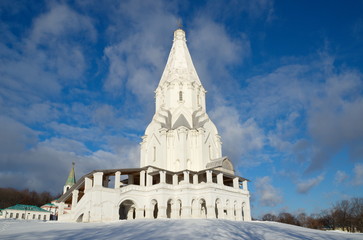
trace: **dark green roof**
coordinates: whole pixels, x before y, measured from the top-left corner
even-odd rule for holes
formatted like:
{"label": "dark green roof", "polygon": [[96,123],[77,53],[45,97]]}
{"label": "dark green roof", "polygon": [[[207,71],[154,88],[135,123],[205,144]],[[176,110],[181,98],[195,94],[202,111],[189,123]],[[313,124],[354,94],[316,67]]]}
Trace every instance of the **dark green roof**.
{"label": "dark green roof", "polygon": [[32,205],[25,205],[21,204],[17,204],[15,205],[7,208],[5,209],[12,210],[18,210],[31,211],[35,211],[48,212],[50,211],[47,211],[39,207]]}
{"label": "dark green roof", "polygon": [[57,206],[55,204],[51,203],[47,203],[47,204],[42,205],[44,206]]}

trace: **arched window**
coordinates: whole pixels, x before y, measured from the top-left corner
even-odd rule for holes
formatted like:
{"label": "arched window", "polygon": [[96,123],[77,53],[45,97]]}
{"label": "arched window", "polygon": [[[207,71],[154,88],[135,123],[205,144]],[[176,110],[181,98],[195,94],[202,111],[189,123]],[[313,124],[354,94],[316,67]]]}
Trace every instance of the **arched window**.
{"label": "arched window", "polygon": [[179,91],[179,101],[183,101],[183,92],[181,91]]}

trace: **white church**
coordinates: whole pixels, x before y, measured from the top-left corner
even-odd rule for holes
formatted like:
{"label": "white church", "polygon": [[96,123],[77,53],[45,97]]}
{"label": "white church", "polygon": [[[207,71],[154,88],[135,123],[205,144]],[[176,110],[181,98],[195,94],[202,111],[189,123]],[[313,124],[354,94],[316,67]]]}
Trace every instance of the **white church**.
{"label": "white church", "polygon": [[72,222],[104,222],[122,219],[200,219],[225,219],[241,221],[251,221],[250,202],[250,194],[247,187],[248,180],[236,175],[232,162],[222,154],[221,140],[216,127],[207,115],[205,98],[206,92],[202,85],[194,66],[187,46],[185,32],[181,29],[177,29],[174,33],[173,43],[164,72],[155,93],[156,102],[155,113],[142,138],[139,168],[130,168],[95,170],[85,175],[72,185],[65,186],[64,193],[58,200],[58,220]]}

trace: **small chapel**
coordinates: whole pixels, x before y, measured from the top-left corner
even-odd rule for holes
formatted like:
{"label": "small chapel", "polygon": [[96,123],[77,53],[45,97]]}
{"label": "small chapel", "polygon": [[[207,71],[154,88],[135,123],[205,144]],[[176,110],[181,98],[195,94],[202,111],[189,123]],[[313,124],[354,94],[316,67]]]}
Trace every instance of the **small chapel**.
{"label": "small chapel", "polygon": [[[177,29],[174,33],[173,43],[166,65],[155,93],[155,113],[142,138],[140,150],[140,168],[124,168],[95,170],[83,176],[77,182],[73,179],[66,183],[63,195],[57,200],[59,221],[76,222],[103,222],[119,220],[144,219],[226,219],[240,221],[251,221],[250,194],[247,187],[248,179],[236,175],[234,167],[230,159],[222,154],[222,143],[216,127],[209,117],[206,110],[206,91],[202,85],[192,61],[186,42],[186,35],[183,29]],[[74,176],[74,167],[72,170],[69,176]]]}

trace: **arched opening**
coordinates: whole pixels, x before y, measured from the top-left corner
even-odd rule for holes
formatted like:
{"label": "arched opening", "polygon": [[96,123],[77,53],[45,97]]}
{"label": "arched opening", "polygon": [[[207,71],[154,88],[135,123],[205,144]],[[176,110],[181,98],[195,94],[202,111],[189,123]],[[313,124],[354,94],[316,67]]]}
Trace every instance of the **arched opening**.
{"label": "arched opening", "polygon": [[244,211],[246,203],[244,201],[242,204],[242,213],[241,211],[242,217],[242,221],[245,221],[244,214],[245,216]]}
{"label": "arched opening", "polygon": [[156,200],[152,200],[151,204],[152,208],[152,214],[154,215],[152,215],[155,220],[158,216],[158,204]]}
{"label": "arched opening", "polygon": [[200,211],[200,215],[203,219],[204,218],[208,215],[207,214],[206,201],[204,199],[200,199],[199,202]]}
{"label": "arched opening", "polygon": [[191,216],[193,216],[194,217],[196,212],[196,208],[195,204],[196,206],[196,201],[193,199],[191,203]]}
{"label": "arched opening", "polygon": [[220,199],[216,199],[215,204],[215,213],[217,220],[220,216],[219,215],[219,210],[221,202]]}
{"label": "arched opening", "polygon": [[230,210],[231,205],[230,207],[230,201],[228,200],[226,200],[226,207],[224,211],[225,216],[226,218],[230,217],[230,213],[231,209]]}
{"label": "arched opening", "polygon": [[119,218],[120,220],[124,220],[135,219],[136,215],[136,208],[134,202],[131,200],[125,200],[120,204],[119,211]]}
{"label": "arched opening", "polygon": [[83,218],[84,214],[82,214],[77,218],[76,222],[83,222]]}
{"label": "arched opening", "polygon": [[182,204],[181,200],[178,200],[177,203],[178,213],[179,219],[181,217],[182,211]]}
{"label": "arched opening", "polygon": [[172,213],[172,209],[173,201],[172,199],[169,199],[167,203],[167,208],[166,213],[167,211],[167,218],[171,218]]}
{"label": "arched opening", "polygon": [[236,200],[234,203],[233,214],[235,220],[237,217],[237,203]]}

